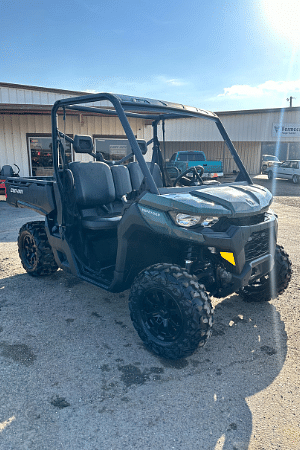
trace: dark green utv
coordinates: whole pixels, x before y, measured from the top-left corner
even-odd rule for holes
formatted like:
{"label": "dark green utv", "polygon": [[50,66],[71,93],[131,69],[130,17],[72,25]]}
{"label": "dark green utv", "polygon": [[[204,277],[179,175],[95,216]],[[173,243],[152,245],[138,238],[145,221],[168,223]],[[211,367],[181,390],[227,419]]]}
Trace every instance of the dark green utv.
{"label": "dark green utv", "polygon": [[[52,145],[54,169],[53,177],[9,178],[6,183],[7,201],[13,206],[30,208],[45,216],[45,220],[27,223],[20,230],[18,241],[19,254],[24,268],[31,276],[50,275],[59,267],[86,281],[113,292],[119,292],[130,288],[129,307],[133,324],[144,344],[156,354],[173,359],[185,357],[192,354],[199,346],[203,346],[210,335],[213,322],[213,310],[209,295],[221,298],[237,292],[247,301],[267,301],[282,293],[288,285],[292,273],[290,260],[283,248],[277,244],[277,217],[270,209],[272,195],[268,190],[253,183],[218,117],[213,113],[195,108],[162,101],[103,93],[57,101],[52,108]],[[221,180],[202,180],[203,166],[189,168],[171,183],[166,173],[158,136],[164,137],[167,120],[176,119],[184,125],[189,118],[198,119],[201,128],[203,121],[209,121],[219,132],[226,145],[234,176]],[[57,117],[59,112],[65,118],[69,110],[118,117],[124,130],[124,145],[129,151],[121,160],[109,161],[105,152],[95,151],[92,137],[77,135],[71,137],[58,130]],[[129,124],[131,118],[141,118],[152,124],[153,136],[149,142],[138,142]],[[90,162],[68,162],[65,153],[66,142],[72,144],[74,152],[91,155]],[[152,160],[145,162],[144,155],[151,144]]]}

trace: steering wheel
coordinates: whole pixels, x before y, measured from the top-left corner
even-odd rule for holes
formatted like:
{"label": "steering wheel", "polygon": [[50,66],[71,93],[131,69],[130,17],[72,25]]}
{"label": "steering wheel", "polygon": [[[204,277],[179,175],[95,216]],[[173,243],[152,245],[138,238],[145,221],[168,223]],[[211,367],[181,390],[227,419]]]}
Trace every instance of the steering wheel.
{"label": "steering wheel", "polygon": [[[203,183],[202,176],[204,172],[204,170],[203,166],[198,165],[200,166],[195,166],[188,168],[177,177],[174,182],[173,184],[174,188],[180,180],[182,185],[187,186],[196,186],[200,184],[201,186]],[[186,176],[186,175],[191,173],[191,176]]]}

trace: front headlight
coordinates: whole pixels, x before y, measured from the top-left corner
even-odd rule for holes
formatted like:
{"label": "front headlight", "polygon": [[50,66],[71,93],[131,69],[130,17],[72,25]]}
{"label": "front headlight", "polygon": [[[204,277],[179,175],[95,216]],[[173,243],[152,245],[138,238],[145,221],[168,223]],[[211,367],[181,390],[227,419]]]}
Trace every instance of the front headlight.
{"label": "front headlight", "polygon": [[177,214],[176,214],[174,218],[177,225],[184,227],[189,227],[194,226],[200,223],[201,219],[201,216],[193,215],[189,215],[181,213]]}
{"label": "front headlight", "polygon": [[200,225],[204,227],[208,227],[213,225],[214,224],[218,221],[218,217],[211,216],[195,215],[190,215],[182,213],[180,213],[170,212],[170,214],[175,223],[180,226],[185,227],[191,227],[196,225]]}

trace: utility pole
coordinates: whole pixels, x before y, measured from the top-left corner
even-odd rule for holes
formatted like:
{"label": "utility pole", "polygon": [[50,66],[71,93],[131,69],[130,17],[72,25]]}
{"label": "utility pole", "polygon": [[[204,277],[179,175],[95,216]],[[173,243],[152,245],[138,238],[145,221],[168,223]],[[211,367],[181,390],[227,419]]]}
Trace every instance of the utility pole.
{"label": "utility pole", "polygon": [[285,100],[288,101],[290,103],[289,107],[292,107],[292,100],[297,98],[291,96]]}

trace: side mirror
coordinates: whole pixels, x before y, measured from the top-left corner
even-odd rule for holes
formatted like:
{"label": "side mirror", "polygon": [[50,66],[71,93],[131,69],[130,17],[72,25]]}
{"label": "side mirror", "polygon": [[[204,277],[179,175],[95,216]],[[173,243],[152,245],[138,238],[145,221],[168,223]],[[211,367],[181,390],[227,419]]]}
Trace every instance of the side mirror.
{"label": "side mirror", "polygon": [[94,149],[93,142],[91,136],[77,135],[74,136],[73,148],[76,154],[77,153],[92,154]]}
{"label": "side mirror", "polygon": [[137,140],[139,146],[143,155],[145,155],[147,152],[147,145],[146,141],[142,140]]}

